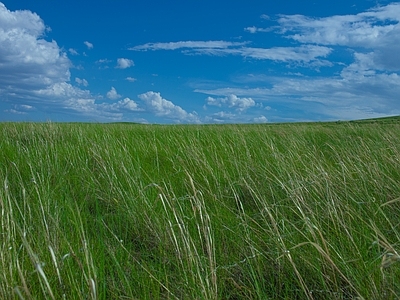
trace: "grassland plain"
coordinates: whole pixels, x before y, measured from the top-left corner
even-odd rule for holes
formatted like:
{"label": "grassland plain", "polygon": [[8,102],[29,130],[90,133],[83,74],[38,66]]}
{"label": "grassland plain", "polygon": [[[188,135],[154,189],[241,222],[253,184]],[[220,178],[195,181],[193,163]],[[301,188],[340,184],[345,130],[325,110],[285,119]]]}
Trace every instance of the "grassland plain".
{"label": "grassland plain", "polygon": [[357,299],[400,299],[400,269],[398,264],[400,245],[400,119],[386,121],[260,125],[173,125],[30,123],[0,123],[0,207],[1,211],[0,248],[0,299]]}

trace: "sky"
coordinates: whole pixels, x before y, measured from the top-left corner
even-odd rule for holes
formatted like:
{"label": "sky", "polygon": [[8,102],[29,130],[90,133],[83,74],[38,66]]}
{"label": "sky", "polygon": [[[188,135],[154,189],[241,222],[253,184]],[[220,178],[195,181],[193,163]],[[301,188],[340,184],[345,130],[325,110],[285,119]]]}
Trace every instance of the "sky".
{"label": "sky", "polygon": [[86,1],[68,0],[0,0],[0,121],[59,122],[130,122],[166,124],[253,123],[350,120],[400,115],[400,1],[372,0],[253,0],[241,1],[149,0],[145,1],[111,0]]}

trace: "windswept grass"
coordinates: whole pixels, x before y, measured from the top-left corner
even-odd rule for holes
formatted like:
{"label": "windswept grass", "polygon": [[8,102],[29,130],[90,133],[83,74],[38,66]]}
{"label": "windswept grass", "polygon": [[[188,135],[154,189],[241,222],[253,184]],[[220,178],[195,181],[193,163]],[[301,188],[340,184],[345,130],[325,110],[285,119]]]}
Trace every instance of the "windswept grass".
{"label": "windswept grass", "polygon": [[0,221],[0,299],[356,299],[400,299],[400,255],[400,122],[392,122],[330,123],[315,124],[166,126],[127,124],[28,124],[16,123],[0,124]]}

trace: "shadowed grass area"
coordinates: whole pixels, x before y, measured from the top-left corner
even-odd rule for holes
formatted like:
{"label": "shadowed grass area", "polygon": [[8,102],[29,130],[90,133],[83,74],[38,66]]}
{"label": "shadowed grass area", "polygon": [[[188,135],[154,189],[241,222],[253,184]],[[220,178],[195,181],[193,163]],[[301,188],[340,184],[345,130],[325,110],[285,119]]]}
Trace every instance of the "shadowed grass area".
{"label": "shadowed grass area", "polygon": [[400,122],[393,117],[390,121],[257,125],[172,125],[106,124],[0,123],[0,206],[1,212],[0,249],[0,299],[11,299],[191,299],[396,299],[400,298],[398,254],[400,247]]}

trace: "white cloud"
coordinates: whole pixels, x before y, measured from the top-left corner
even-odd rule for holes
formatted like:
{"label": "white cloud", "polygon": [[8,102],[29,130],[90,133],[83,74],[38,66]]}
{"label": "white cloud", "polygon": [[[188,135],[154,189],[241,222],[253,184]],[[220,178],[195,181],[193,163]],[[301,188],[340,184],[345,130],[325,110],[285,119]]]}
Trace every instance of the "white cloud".
{"label": "white cloud", "polygon": [[263,87],[253,88],[230,87],[211,89],[198,89],[194,91],[210,95],[227,97],[232,94],[242,97],[250,97],[268,103],[267,110],[273,105],[293,107],[301,111],[307,111],[319,116],[323,115],[325,119],[353,119],[384,116],[385,115],[400,115],[400,104],[397,99],[400,94],[400,75],[393,73],[389,74],[366,71],[359,71],[368,65],[368,56],[358,55],[355,63],[345,68],[337,78],[312,78],[304,77],[286,78],[270,77],[269,82],[270,88]]}
{"label": "white cloud", "polygon": [[108,98],[112,100],[115,100],[121,97],[121,95],[119,95],[114,87],[111,87],[110,91],[108,91],[106,95],[107,97]]}
{"label": "white cloud", "polygon": [[84,42],[84,43],[88,49],[92,49],[94,47],[93,44],[87,41]]}
{"label": "white cloud", "polygon": [[234,121],[235,123],[239,121],[238,120],[237,116],[238,115],[228,112],[221,111],[205,117],[205,121],[208,123],[223,123],[230,122]]}
{"label": "white cloud", "polygon": [[[198,49],[213,55],[239,55],[252,58],[286,62],[308,67],[322,65],[331,66],[335,65],[343,68],[330,77],[315,77],[286,75],[287,77],[268,76],[264,74],[248,76],[247,80],[240,80],[240,84],[251,83],[252,88],[245,88],[240,85],[213,88],[210,84],[207,88],[202,87],[194,90],[209,95],[209,104],[223,106],[217,99],[224,99],[232,94],[242,97],[249,97],[270,104],[264,108],[271,110],[271,106],[288,108],[299,112],[299,117],[313,119],[318,116],[324,119],[355,119],[400,114],[400,104],[398,100],[400,93],[400,37],[400,3],[393,3],[389,5],[377,7],[362,13],[351,15],[316,18],[299,15],[280,15],[278,21],[280,25],[278,32],[285,38],[292,39],[293,47],[280,47],[267,49],[246,47],[237,47],[222,49]],[[333,62],[322,59],[334,53],[343,53],[344,62]],[[255,33],[259,28],[250,26],[247,31]],[[281,113],[274,107],[274,112],[277,116]]]}
{"label": "white cloud", "polygon": [[222,119],[234,119],[236,116],[237,115],[229,112],[219,111],[221,112],[218,112],[212,115],[215,117]]}
{"label": "white cloud", "polygon": [[268,121],[268,120],[265,116],[261,115],[260,117],[257,117],[252,120],[256,123],[267,123]]}
{"label": "white cloud", "polygon": [[[68,108],[73,110],[81,115],[85,115],[86,117],[90,117],[100,121],[118,121],[126,119],[126,114],[136,113],[142,110],[135,101],[128,98],[112,103],[102,102],[104,103],[97,103],[95,99],[85,96],[81,98],[77,97],[77,95],[64,102],[68,105]],[[134,120],[137,120],[143,123],[143,119],[137,118],[135,116]],[[133,120],[130,116],[128,120]]]}
{"label": "white cloud", "polygon": [[4,110],[4,112],[11,114],[21,115],[25,115],[27,113],[25,112],[14,109],[6,109],[8,110]]}
{"label": "white cloud", "polygon": [[62,102],[62,99],[67,98],[92,98],[89,91],[77,88],[66,82],[58,82],[51,85],[47,86],[42,89],[35,90],[33,92],[35,96],[45,96],[45,99],[50,99],[51,96],[54,101],[58,101]]}
{"label": "white cloud", "polygon": [[22,104],[21,105],[17,105],[17,106],[19,109],[27,111],[35,109],[30,105],[26,105]]}
{"label": "white cloud", "polygon": [[82,85],[86,87],[89,85],[86,79],[81,79],[77,77],[76,76],[75,81],[78,85]]}
{"label": "white cloud", "polygon": [[399,30],[396,26],[400,20],[400,4],[393,4],[356,15],[335,16],[320,18],[312,18],[301,15],[282,15],[278,21],[280,24],[284,33],[288,32],[292,33],[289,37],[303,43],[315,43],[329,45],[339,45],[369,47],[375,47],[377,43],[386,37],[388,33]]}
{"label": "white cloud", "polygon": [[99,64],[99,69],[107,69],[109,68],[108,63],[109,65],[112,61],[108,59],[100,59],[95,62],[98,66]]}
{"label": "white cloud", "polygon": [[227,106],[230,108],[234,108],[239,111],[243,111],[251,107],[255,106],[255,101],[251,98],[240,98],[233,94],[230,94],[226,97],[222,98],[218,98],[208,97],[206,100],[207,105],[214,106],[222,107],[223,106]]}
{"label": "white cloud", "polygon": [[124,108],[128,110],[134,111],[138,111],[140,110],[137,103],[134,101],[128,98],[126,98],[124,99],[119,101],[118,103],[121,108]]}
{"label": "white cloud", "polygon": [[127,77],[126,80],[130,82],[134,82],[138,80],[137,79],[132,77]]}
{"label": "white cloud", "polygon": [[104,64],[109,63],[112,61],[108,59],[100,59],[95,62],[99,64]]}
{"label": "white cloud", "polygon": [[256,33],[258,28],[257,28],[254,26],[250,27],[246,27],[244,30],[254,34],[255,33]]}
{"label": "white cloud", "polygon": [[184,48],[197,49],[223,49],[231,47],[236,47],[244,45],[248,43],[238,42],[216,41],[178,41],[180,42],[157,43],[149,43],[142,45],[136,46],[129,49],[138,51],[142,50],[175,50]]}
{"label": "white cloud", "polygon": [[[286,47],[262,48],[245,48],[237,49],[217,50],[213,50],[213,54],[217,55],[219,51],[221,53],[239,55],[251,58],[262,60],[269,60],[287,62],[293,61],[306,62],[310,62],[318,59],[318,57],[327,57],[331,53],[333,49],[326,47],[322,46],[310,45],[302,45],[298,47]],[[322,64],[332,65],[327,60]]]}
{"label": "white cloud", "polygon": [[301,43],[309,43],[325,45],[335,45],[368,49],[372,54],[373,64],[375,69],[388,70],[400,70],[400,57],[398,54],[400,50],[400,3],[393,3],[388,5],[375,8],[365,12],[354,15],[335,16],[320,18],[312,18],[301,15],[281,15],[278,21],[281,27],[281,33],[292,39]]}
{"label": "white cloud", "polygon": [[[60,49],[55,41],[48,42],[43,38],[47,29],[43,21],[38,15],[27,10],[21,11],[10,11],[0,1],[0,103],[4,112],[16,115],[28,115],[30,120],[42,120],[54,114],[65,114],[71,120],[97,121],[122,120],[126,119],[125,114],[132,116],[127,120],[131,120],[136,112],[140,110],[138,104],[129,98],[125,98],[114,103],[98,103],[89,91],[72,85],[70,81],[70,73],[69,69],[72,65],[66,54]],[[79,85],[88,86],[88,80],[76,77],[74,81]],[[112,87],[108,95],[116,101],[120,96]],[[74,49],[70,48],[69,53],[74,54]],[[145,121],[140,118],[136,118],[140,123]]]}
{"label": "white cloud", "polygon": [[0,2],[0,27],[4,33],[14,30],[18,33],[18,31],[24,30],[27,36],[37,36],[42,35],[46,28],[43,21],[38,15],[27,10],[20,10],[12,12],[7,9],[4,4]]}
{"label": "white cloud", "polygon": [[272,28],[260,28],[253,26],[249,27],[244,28],[244,30],[249,32],[253,34],[259,32],[270,32],[274,29]]}
{"label": "white cloud", "polygon": [[30,105],[20,104],[17,104],[13,105],[13,108],[6,110],[5,111],[5,112],[15,114],[24,115],[31,111],[35,110],[35,108],[34,107]]}
{"label": "white cloud", "polygon": [[185,122],[200,123],[199,119],[196,113],[189,113],[182,109],[181,107],[174,104],[172,102],[161,97],[160,93],[151,91],[145,93],[138,96],[145,104],[147,108],[147,110],[153,113],[157,116],[165,117],[180,122]]}
{"label": "white cloud", "polygon": [[141,110],[136,102],[128,98],[124,98],[123,100],[119,100],[118,102],[110,104],[106,103],[100,104],[102,106],[103,110],[116,111],[120,111],[124,110],[131,111],[141,111]]}
{"label": "white cloud", "polygon": [[15,100],[33,97],[36,90],[45,88],[56,83],[70,80],[70,73],[69,68],[71,64],[65,53],[62,52],[55,41],[49,42],[43,39],[46,28],[43,22],[38,15],[28,11],[10,11],[0,2],[0,63],[1,67],[0,78],[0,96],[3,95]]}
{"label": "white cloud", "polygon": [[237,55],[249,58],[264,60],[270,60],[286,62],[293,62],[297,61],[307,63],[319,61],[316,66],[332,65],[332,63],[323,60],[319,60],[320,57],[326,57],[331,53],[333,49],[324,46],[312,45],[302,45],[298,47],[284,47],[264,48],[244,47],[249,42],[243,42],[237,43],[221,41],[200,41],[196,42],[190,41],[180,41],[182,42],[166,43],[151,43],[131,48],[131,50],[171,50],[184,49],[183,54],[196,54],[220,56],[225,55]]}
{"label": "white cloud", "polygon": [[[382,6],[354,15],[335,16],[320,18],[314,18],[301,15],[280,15],[278,21],[281,34],[304,45],[297,46],[265,48],[247,47],[248,42],[206,41],[184,41],[164,43],[149,43],[130,48],[132,50],[173,50],[182,49],[184,54],[223,55],[237,55],[249,58],[294,63],[299,63],[303,66],[318,68],[322,66],[331,66],[335,64],[323,58],[327,57],[335,50],[331,46],[359,47],[372,50],[373,68],[381,70],[400,70],[400,24],[400,3],[393,3],[386,6]],[[252,26],[244,29],[251,33],[271,31],[277,27],[263,28]],[[268,20],[268,16],[262,14],[261,18]]]}
{"label": "white cloud", "polygon": [[79,55],[79,54],[75,49],[71,48],[68,49],[68,50],[71,55]]}
{"label": "white cloud", "polygon": [[117,63],[116,69],[117,68],[124,69],[128,68],[132,66],[134,66],[134,62],[132,60],[124,58],[118,58]]}

